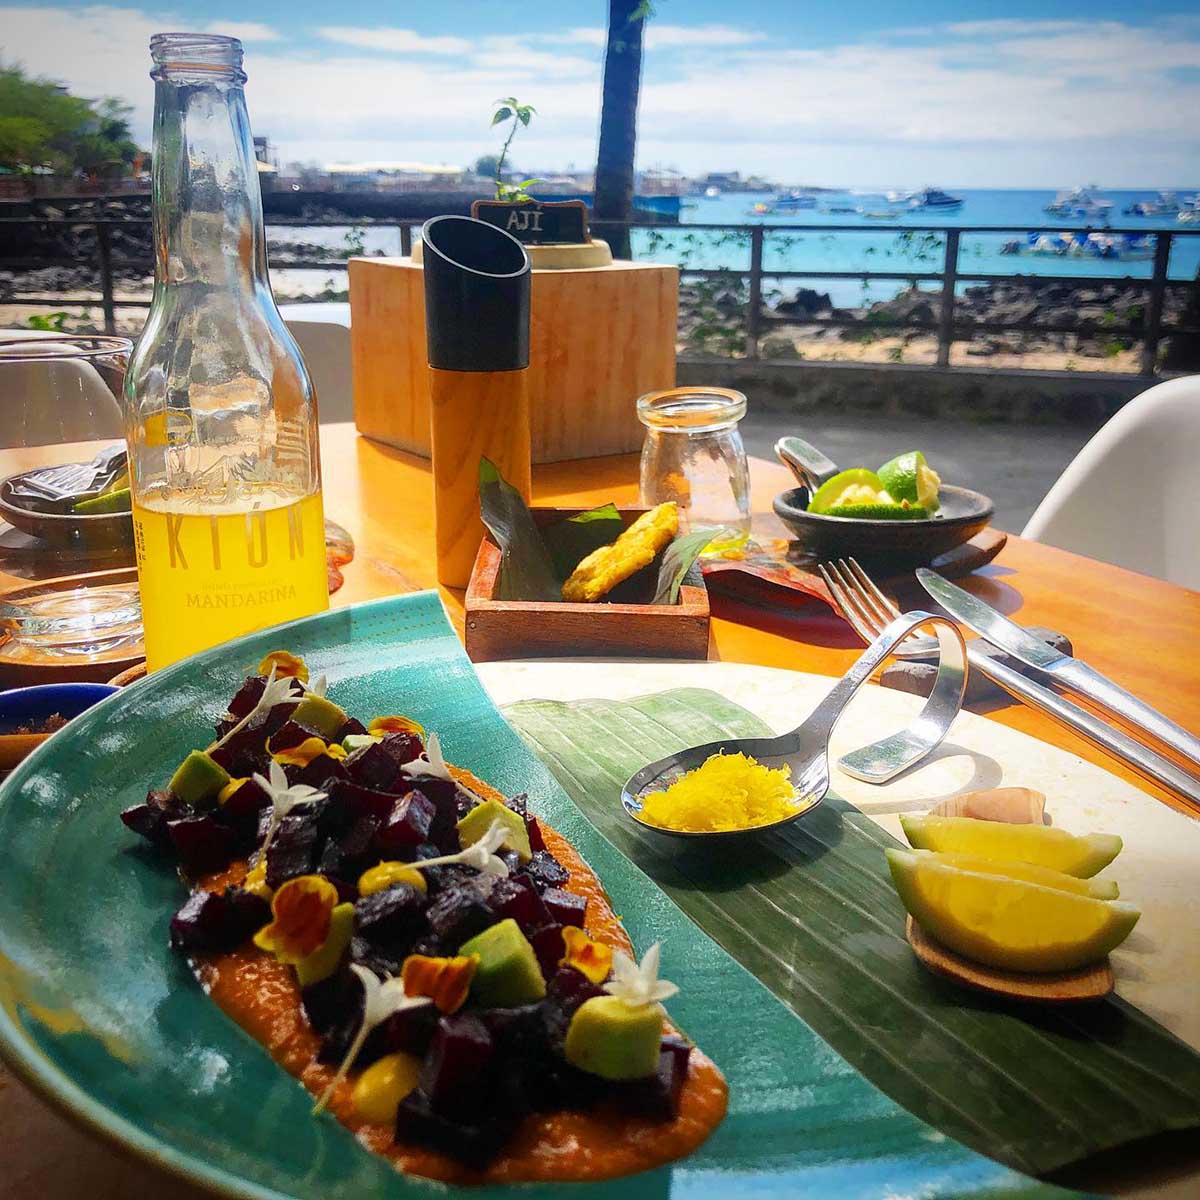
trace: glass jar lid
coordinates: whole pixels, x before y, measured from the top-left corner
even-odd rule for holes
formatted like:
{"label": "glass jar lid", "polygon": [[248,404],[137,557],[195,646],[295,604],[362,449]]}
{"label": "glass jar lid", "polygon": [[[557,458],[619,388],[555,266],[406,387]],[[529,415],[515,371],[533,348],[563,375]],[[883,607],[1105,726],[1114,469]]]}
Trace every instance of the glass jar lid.
{"label": "glass jar lid", "polygon": [[648,393],[637,400],[638,417],[646,427],[654,431],[692,434],[716,431],[733,427],[745,415],[747,408],[746,396],[739,391],[716,387],[681,387]]}

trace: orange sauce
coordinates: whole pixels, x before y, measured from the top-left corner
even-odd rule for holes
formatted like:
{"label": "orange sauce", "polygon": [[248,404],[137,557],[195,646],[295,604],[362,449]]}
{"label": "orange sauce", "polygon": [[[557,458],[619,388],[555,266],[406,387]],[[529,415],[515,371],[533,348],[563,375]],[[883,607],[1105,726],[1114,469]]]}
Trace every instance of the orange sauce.
{"label": "orange sauce", "polygon": [[[691,1053],[677,1119],[658,1123],[604,1104],[591,1111],[538,1113],[528,1116],[498,1156],[483,1170],[473,1170],[434,1150],[394,1140],[393,1127],[367,1123],[352,1106],[355,1071],[336,1089],[329,1108],[366,1148],[388,1158],[404,1172],[458,1184],[491,1184],[536,1181],[592,1181],[617,1177],[662,1166],[694,1151],[721,1121],[727,1108],[727,1086],[719,1069],[695,1046]],[[335,1070],[316,1061],[321,1039],[310,1028],[301,1008],[299,989],[291,969],[249,943],[233,953],[208,956],[199,964],[200,981],[215,1002],[315,1096],[326,1088]],[[547,848],[571,874],[567,889],[588,900],[588,931],[591,936],[629,953],[632,946],[597,877],[565,838],[541,823]],[[237,863],[202,882],[205,887],[223,887],[240,881],[247,867]],[[503,797],[469,773],[452,767],[455,777],[486,799]]]}

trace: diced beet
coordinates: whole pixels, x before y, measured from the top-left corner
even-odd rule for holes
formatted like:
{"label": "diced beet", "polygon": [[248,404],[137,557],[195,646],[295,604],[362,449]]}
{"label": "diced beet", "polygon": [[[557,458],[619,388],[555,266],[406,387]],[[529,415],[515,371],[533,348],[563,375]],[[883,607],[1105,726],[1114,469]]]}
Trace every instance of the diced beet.
{"label": "diced beet", "polygon": [[167,821],[167,832],[181,866],[188,875],[195,875],[222,868],[230,862],[235,852],[235,838],[231,829],[217,820],[215,814],[210,813],[199,816]]}
{"label": "diced beet", "polygon": [[533,948],[544,976],[548,977],[557,971],[559,964],[565,953],[565,947],[562,935],[562,925],[552,924],[543,927],[530,935],[528,939]]}
{"label": "diced beet", "polygon": [[389,1017],[382,1027],[389,1052],[400,1051],[424,1057],[430,1045],[440,1017],[438,1009],[432,1004],[407,1008]]}
{"label": "diced beet", "polygon": [[401,883],[361,898],[355,903],[354,933],[386,951],[395,948],[407,948],[425,929],[426,896],[414,887]]}
{"label": "diced beet", "polygon": [[401,847],[413,848],[427,841],[435,815],[434,803],[419,791],[413,791],[395,803],[390,814],[378,834],[378,845],[385,854]]}
{"label": "diced beet", "polygon": [[547,975],[547,985],[548,1001],[562,1010],[569,1019],[580,1006],[587,1000],[604,994],[602,987],[593,983],[574,967],[559,967],[553,974]]}
{"label": "diced beet", "polygon": [[391,732],[384,736],[380,746],[397,767],[411,762],[419,757],[425,750],[420,736],[414,732]]}
{"label": "diced beet", "polygon": [[497,881],[486,899],[497,920],[512,918],[524,932],[529,933],[552,922],[553,918],[528,877],[523,875],[511,875]]}
{"label": "diced beet", "polygon": [[472,1124],[447,1118],[434,1111],[428,1097],[418,1088],[408,1094],[399,1106],[395,1130],[396,1139],[401,1142],[414,1143],[440,1151],[469,1166],[481,1169],[491,1161],[506,1142],[512,1131],[512,1119],[499,1112],[490,1113],[488,1122]]}
{"label": "diced beet", "polygon": [[527,816],[525,820],[531,851],[535,853],[547,850],[540,825],[535,817]]}
{"label": "diced beet", "polygon": [[465,942],[492,924],[494,919],[490,909],[478,890],[470,882],[448,887],[432,901],[426,914],[429,927],[447,946],[455,950]]}
{"label": "diced beet", "polygon": [[341,761],[335,759],[326,754],[321,754],[303,767],[294,766],[286,766],[284,771],[290,785],[304,784],[328,793],[334,782],[348,778],[347,772]]}
{"label": "diced beet", "polygon": [[398,800],[395,794],[379,791],[363,786],[348,779],[338,779],[331,782],[328,787],[329,807],[325,814],[325,826],[333,832],[347,827],[360,817],[371,816],[381,824],[389,817]]}
{"label": "diced beet", "polygon": [[569,879],[569,872],[547,851],[543,850],[534,853],[531,860],[523,869],[541,890],[548,888],[561,888]]}
{"label": "diced beet", "polygon": [[251,676],[246,678],[239,690],[233,697],[228,706],[228,713],[236,721],[242,719],[251,711],[261,698],[265,688],[266,680],[264,676]]}
{"label": "diced beet", "polygon": [[167,847],[171,845],[166,823],[171,815],[185,816],[179,801],[167,790],[151,790],[147,795],[146,802],[126,808],[121,814],[122,822],[132,831],[159,847]]}
{"label": "diced beet", "polygon": [[311,814],[288,815],[280,822],[273,839],[267,851],[266,882],[272,889],[276,889],[284,882],[297,876],[312,873],[319,858],[320,850],[320,832],[316,821]]}
{"label": "diced beet", "polygon": [[273,754],[296,747],[310,738],[317,738],[325,742],[324,737],[317,731],[293,720],[289,719],[270,737],[269,751]]}
{"label": "diced beet", "polygon": [[356,976],[347,969],[342,969],[322,980],[301,990],[301,1000],[308,1022],[315,1032],[323,1036],[350,1012],[356,1016],[361,1016],[362,1002],[362,987]]}
{"label": "diced beet", "polygon": [[221,807],[225,819],[231,822],[252,819],[256,826],[258,814],[270,804],[270,798],[263,788],[251,778],[247,778],[245,782],[238,787]]}
{"label": "diced beet", "polygon": [[521,865],[520,857],[517,851],[506,848],[501,848],[496,851],[496,855],[507,867],[510,875],[517,873]]}
{"label": "diced beet", "polygon": [[220,746],[209,751],[210,757],[233,777],[248,777],[255,773],[266,775],[271,755],[264,749],[267,737],[264,727],[250,728],[245,726]]}
{"label": "diced beet", "polygon": [[333,740],[340,743],[348,736],[361,736],[367,733],[367,728],[356,718],[350,716],[337,732]]}
{"label": "diced beet", "polygon": [[458,806],[459,791],[455,782],[432,776],[421,776],[406,780],[403,791],[419,790],[433,803],[438,814],[430,839],[440,846],[446,846],[448,837],[453,843],[451,851],[459,849],[454,825],[460,817]]}
{"label": "diced beet", "polygon": [[397,792],[408,789],[408,785],[402,781],[396,763],[382,748],[380,743],[372,743],[348,755],[345,764],[349,778],[361,786],[381,791]]}
{"label": "diced beet", "polygon": [[416,943],[412,946],[403,945],[396,948],[379,946],[365,938],[356,936],[351,939],[349,960],[372,971],[380,977],[400,976],[405,958],[411,953],[422,952],[415,949]]}
{"label": "diced beet", "polygon": [[206,953],[231,951],[270,920],[270,908],[261,898],[240,888],[231,888],[223,893],[195,891],[171,920],[171,940],[176,949],[187,952]]}
{"label": "diced beet", "polygon": [[524,819],[528,816],[528,798],[527,793],[522,792],[512,797],[506,798],[504,804],[519,815]]}
{"label": "diced beet", "polygon": [[467,1013],[440,1017],[420,1073],[420,1088],[429,1099],[433,1111],[445,1116],[458,1117],[480,1111],[488,1101],[490,1069],[495,1052],[495,1044],[486,1026],[477,1016]]}
{"label": "diced beet", "polygon": [[667,1038],[663,1042],[656,1071],[653,1075],[618,1085],[617,1089],[622,1107],[654,1120],[669,1121],[678,1116],[680,1099],[687,1073],[689,1047],[679,1039]]}
{"label": "diced beet", "polygon": [[359,817],[346,829],[326,841],[318,865],[318,872],[348,885],[353,885],[365,870],[379,861],[380,855],[373,847],[379,828],[378,818],[368,814]]}
{"label": "diced beet", "polygon": [[506,1070],[510,1063],[540,1063],[551,1053],[541,1003],[514,1007],[482,1010],[477,1014],[492,1034],[498,1056],[504,1061]]}
{"label": "diced beet", "polygon": [[549,911],[554,921],[561,925],[569,925],[583,928],[587,902],[585,898],[558,888],[547,888],[541,895],[542,902]]}

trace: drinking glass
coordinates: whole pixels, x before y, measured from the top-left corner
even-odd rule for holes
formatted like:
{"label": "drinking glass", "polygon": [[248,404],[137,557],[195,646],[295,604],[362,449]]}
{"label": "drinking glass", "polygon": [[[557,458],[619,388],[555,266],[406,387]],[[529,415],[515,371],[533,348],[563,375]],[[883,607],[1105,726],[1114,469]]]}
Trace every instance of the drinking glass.
{"label": "drinking glass", "polygon": [[647,429],[640,465],[640,502],[647,507],[673,500],[686,510],[692,528],[727,527],[748,535],[750,531],[750,497],[748,465],[738,423],[747,410],[745,395],[725,388],[689,387],[652,392],[637,400],[638,416]]}

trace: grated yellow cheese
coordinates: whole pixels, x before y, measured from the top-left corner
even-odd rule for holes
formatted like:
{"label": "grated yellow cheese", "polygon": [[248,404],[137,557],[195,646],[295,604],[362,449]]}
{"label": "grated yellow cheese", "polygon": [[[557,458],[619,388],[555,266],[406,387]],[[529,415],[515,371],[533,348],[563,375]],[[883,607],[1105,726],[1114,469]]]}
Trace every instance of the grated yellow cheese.
{"label": "grated yellow cheese", "polygon": [[789,767],[769,768],[742,753],[713,755],[699,767],[679,778],[665,790],[645,795],[640,816],[645,822],[664,828],[690,832],[717,832],[755,828],[783,819],[796,811]]}

